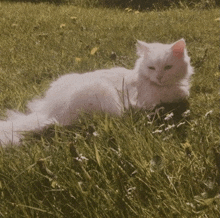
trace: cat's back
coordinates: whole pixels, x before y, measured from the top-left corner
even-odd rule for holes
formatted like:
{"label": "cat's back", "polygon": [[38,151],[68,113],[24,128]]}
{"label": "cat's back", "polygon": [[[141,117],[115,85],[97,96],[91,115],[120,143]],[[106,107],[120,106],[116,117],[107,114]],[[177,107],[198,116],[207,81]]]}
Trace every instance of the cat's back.
{"label": "cat's back", "polygon": [[130,70],[125,68],[119,67],[114,67],[116,68],[106,69],[97,70],[95,71],[82,74],[81,75],[86,77],[97,78],[109,79],[109,80],[113,79],[113,80],[125,77],[132,71]]}
{"label": "cat's back", "polygon": [[136,76],[137,76],[134,71],[135,70],[130,70],[125,68],[119,67],[116,68],[108,69],[94,71],[92,74],[88,73],[88,75],[92,77],[92,78],[104,80],[108,82],[114,86],[115,88],[120,89],[124,84],[131,83],[132,80],[135,80]]}
{"label": "cat's back", "polygon": [[72,73],[64,75],[59,78],[54,82],[50,85],[53,87],[57,86],[62,87],[74,86],[73,85],[73,84],[77,86],[81,84],[92,83],[96,81],[104,81],[115,84],[115,85],[120,84],[126,79],[131,77],[133,73],[132,74],[132,70],[129,70],[125,68],[119,67],[115,68],[98,70],[90,72],[82,73]]}

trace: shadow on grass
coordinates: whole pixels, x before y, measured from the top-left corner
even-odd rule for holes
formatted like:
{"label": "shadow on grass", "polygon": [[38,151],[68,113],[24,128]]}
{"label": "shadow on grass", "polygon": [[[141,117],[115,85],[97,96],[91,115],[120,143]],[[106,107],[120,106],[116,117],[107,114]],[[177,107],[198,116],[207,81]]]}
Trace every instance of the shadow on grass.
{"label": "shadow on grass", "polygon": [[179,0],[173,0],[175,1],[167,0],[116,0],[5,0],[5,2],[26,2],[38,4],[39,3],[46,3],[60,5],[70,4],[73,5],[77,5],[85,7],[101,7],[114,8],[116,7],[124,9],[129,7],[130,8],[140,10],[148,10],[157,9],[161,10],[166,9],[174,5],[178,7],[182,6],[191,7],[199,6],[201,8],[208,8],[213,7],[220,6],[220,4],[218,0],[207,1],[199,0],[185,0],[181,1],[181,5]]}
{"label": "shadow on grass", "polygon": [[19,3],[17,2],[24,3],[35,3],[33,4],[44,3],[59,4],[67,4],[68,2],[68,0],[67,1],[65,0],[2,0],[5,2],[12,2]]}
{"label": "shadow on grass", "polygon": [[105,7],[112,8],[116,7],[123,8],[130,7],[136,9],[148,9],[153,8],[156,6],[165,7],[170,5],[171,1],[169,0],[146,0],[135,0],[137,1],[129,0],[83,0],[79,1],[71,0],[5,0],[5,2],[25,2],[38,4],[39,3],[46,3],[60,5],[70,4],[74,5],[78,5],[88,7],[88,6],[99,7]]}

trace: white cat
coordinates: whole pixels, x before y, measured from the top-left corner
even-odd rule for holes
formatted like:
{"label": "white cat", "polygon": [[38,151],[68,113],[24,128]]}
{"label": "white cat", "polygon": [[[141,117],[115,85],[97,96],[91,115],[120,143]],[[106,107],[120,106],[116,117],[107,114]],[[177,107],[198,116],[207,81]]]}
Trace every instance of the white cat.
{"label": "white cat", "polygon": [[160,103],[175,102],[185,98],[189,95],[189,83],[190,77],[193,73],[193,69],[190,64],[190,59],[186,51],[184,38],[172,44],[150,43],[150,44],[140,41],[137,42],[137,53],[140,57],[136,62],[134,69],[130,70],[123,68],[118,68],[99,70],[92,72],[81,74],[72,73],[62,76],[57,80],[53,82],[43,98],[34,100],[28,104],[30,114],[24,114],[12,111],[8,111],[8,119],[5,121],[0,121],[0,141],[3,146],[9,143],[17,144],[22,136],[21,133],[26,131],[39,130],[51,123],[58,123],[62,125],[68,125],[72,123],[82,111],[85,112],[102,111],[112,114],[120,115],[124,110],[130,106],[150,110]]}

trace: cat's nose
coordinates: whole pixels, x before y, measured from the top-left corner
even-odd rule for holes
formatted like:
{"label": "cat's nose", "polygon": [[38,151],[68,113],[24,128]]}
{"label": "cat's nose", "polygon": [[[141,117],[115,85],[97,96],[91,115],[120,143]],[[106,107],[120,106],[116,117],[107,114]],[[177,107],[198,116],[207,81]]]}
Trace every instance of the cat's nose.
{"label": "cat's nose", "polygon": [[158,75],[156,78],[159,80],[157,81],[161,81],[161,80],[163,76],[162,75]]}

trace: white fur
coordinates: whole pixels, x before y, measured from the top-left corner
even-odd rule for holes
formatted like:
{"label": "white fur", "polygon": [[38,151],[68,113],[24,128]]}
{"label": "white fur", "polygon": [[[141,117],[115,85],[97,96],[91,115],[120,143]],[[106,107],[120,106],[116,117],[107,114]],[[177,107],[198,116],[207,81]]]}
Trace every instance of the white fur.
{"label": "white fur", "polygon": [[78,116],[82,112],[103,111],[112,114],[120,115],[124,110],[130,106],[151,110],[157,105],[163,102],[173,102],[185,98],[189,95],[189,79],[193,72],[193,69],[190,64],[190,59],[187,54],[184,40],[182,39],[172,44],[148,43],[138,41],[137,46],[137,52],[140,57],[136,62],[134,70],[130,70],[123,68],[118,68],[99,70],[92,72],[81,74],[72,73],[62,76],[57,80],[53,82],[43,98],[34,100],[28,104],[29,114],[22,114],[18,112],[9,111],[7,121],[0,121],[0,141],[3,146],[9,143],[17,144],[22,136],[21,132],[40,130],[49,124],[57,122],[62,125],[70,125]]}

